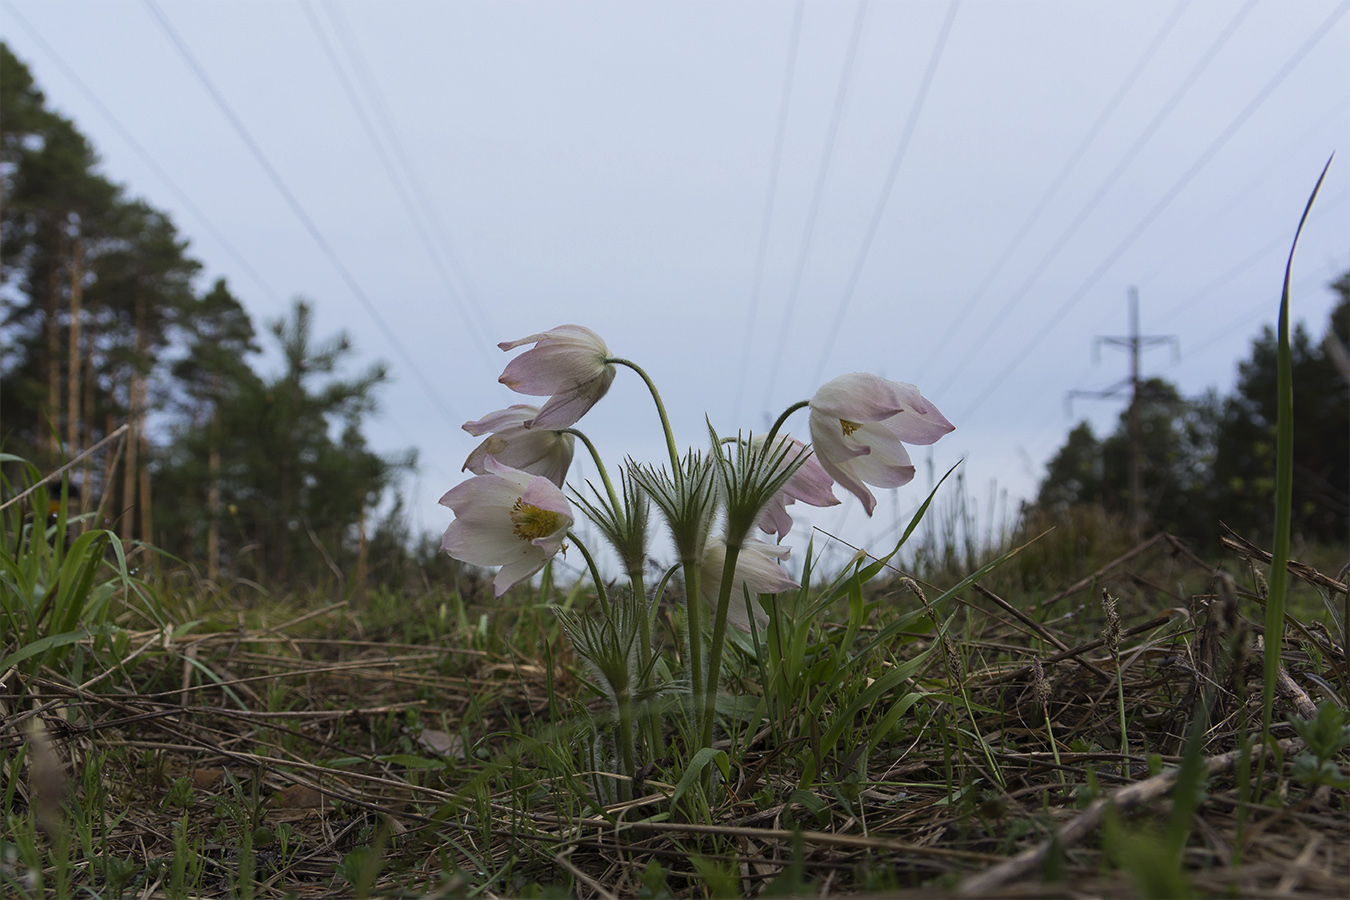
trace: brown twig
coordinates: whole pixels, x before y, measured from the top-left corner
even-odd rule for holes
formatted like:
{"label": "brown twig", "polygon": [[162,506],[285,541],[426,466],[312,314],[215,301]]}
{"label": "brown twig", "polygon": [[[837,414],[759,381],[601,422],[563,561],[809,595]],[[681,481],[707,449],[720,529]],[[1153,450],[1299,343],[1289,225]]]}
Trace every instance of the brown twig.
{"label": "brown twig", "polygon": [[128,428],[128,424],[124,424],[66,464],[43,477],[19,494],[0,504],[0,511],[20,501],[43,485],[55,479],[84,459],[96,452],[109,442],[120,437]]}
{"label": "brown twig", "polygon": [[1104,679],[1111,677],[1090,661],[1081,657],[1081,654],[1071,650],[1066,644],[1036,621],[978,583],[971,585],[984,597],[994,602],[1011,614],[1061,651],[1065,652],[1086,668]]}
{"label": "brown twig", "polygon": [[[979,896],[988,894],[1026,875],[1043,864],[1054,846],[1067,848],[1082,840],[1096,828],[1108,808],[1122,811],[1153,800],[1165,794],[1177,779],[1180,769],[1175,768],[1120,789],[1109,796],[1096,800],[1051,839],[962,882],[958,889],[960,896]],[[1247,751],[1239,749],[1205,760],[1207,778],[1233,768],[1242,758],[1260,759],[1265,746],[1259,745]],[[1303,746],[1301,740],[1294,738],[1278,742],[1281,751],[1285,756]]]}
{"label": "brown twig", "polygon": [[[1334,592],[1347,594],[1347,587],[1345,583],[1325,575],[1309,565],[1290,559],[1287,564],[1289,572],[1302,580]],[[1234,551],[1245,558],[1254,558],[1268,564],[1273,560],[1272,555],[1239,537],[1222,536],[1221,542],[1224,547]]]}
{"label": "brown twig", "polygon": [[1042,602],[1039,608],[1047,608],[1061,600],[1091,586],[1108,572],[1133,558],[1166,538],[1165,534],[1159,533],[1133,548],[1121,556],[1109,562],[1091,574]]}

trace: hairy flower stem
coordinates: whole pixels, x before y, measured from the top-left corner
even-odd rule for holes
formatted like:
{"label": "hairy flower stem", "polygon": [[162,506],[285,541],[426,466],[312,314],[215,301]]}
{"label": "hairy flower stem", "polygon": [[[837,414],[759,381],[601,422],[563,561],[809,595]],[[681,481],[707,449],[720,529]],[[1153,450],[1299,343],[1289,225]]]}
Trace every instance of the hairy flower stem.
{"label": "hairy flower stem", "polygon": [[611,612],[603,581],[592,555],[581,541],[575,532],[569,532],[568,537],[585,559],[593,581],[596,587],[597,595],[600,603],[602,614],[607,618],[611,617]]}
{"label": "hairy flower stem", "polygon": [[711,747],[715,721],[715,703],[717,690],[720,680],[721,661],[732,589],[735,579],[735,569],[740,550],[740,542],[733,543],[728,541],[718,597],[718,603],[713,623],[713,634],[710,648],[707,675],[704,687],[704,707],[701,712],[703,717],[699,749]]}
{"label": "hairy flower stem", "polygon": [[617,710],[617,745],[621,774],[626,777],[619,780],[619,800],[632,800],[632,779],[636,771],[635,765],[633,716],[631,695],[627,690],[615,697]]}
{"label": "hairy flower stem", "polygon": [[704,676],[701,625],[701,567],[699,561],[695,559],[682,562],[685,584],[687,623],[690,657],[688,661],[688,669],[691,675],[691,699],[689,711],[696,729],[700,729],[702,721],[703,678]]}
{"label": "hairy flower stem", "polygon": [[[644,579],[640,564],[625,560],[634,598],[644,598],[640,605],[639,630],[639,671],[642,676],[641,688],[647,688],[652,672],[651,659],[652,647],[649,611],[645,601],[646,596]],[[607,493],[616,521],[625,521],[625,507],[613,485],[601,456],[591,440],[582,432],[572,427],[562,431],[577,437],[584,443],[591,455]],[[659,756],[663,752],[659,716],[659,711],[652,707],[645,718],[649,742],[654,755]],[[600,582],[593,563],[591,569],[599,591]],[[587,554],[588,564],[593,562]]]}
{"label": "hairy flower stem", "polygon": [[637,364],[624,358],[613,357],[605,359],[605,363],[625,366],[635,371],[643,380],[647,386],[653,398],[663,427],[671,462],[672,470],[678,478],[681,470],[678,450],[665,406],[657,389],[649,375]]}
{"label": "hairy flower stem", "polygon": [[640,572],[629,572],[632,594],[639,607],[639,686],[643,707],[643,722],[651,758],[658,758],[664,754],[664,745],[660,715],[660,708],[650,687],[654,677],[654,669],[652,663],[652,647],[650,613],[643,576]]}
{"label": "hairy flower stem", "polygon": [[623,518],[624,507],[621,502],[608,474],[607,469],[597,449],[588,437],[580,431],[573,428],[562,429],[562,433],[573,435],[578,438],[584,443],[591,455],[609,498],[612,508],[617,516]]}
{"label": "hairy flower stem", "polygon": [[803,400],[793,404],[783,411],[773,425],[768,433],[765,444],[771,447],[778,432],[792,413],[809,406],[810,400]]}

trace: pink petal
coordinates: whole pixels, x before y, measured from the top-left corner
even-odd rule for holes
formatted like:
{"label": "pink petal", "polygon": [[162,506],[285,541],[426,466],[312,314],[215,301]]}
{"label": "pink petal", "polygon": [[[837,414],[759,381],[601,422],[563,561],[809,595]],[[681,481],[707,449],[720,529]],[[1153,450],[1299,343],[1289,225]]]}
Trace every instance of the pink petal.
{"label": "pink petal", "polygon": [[860,500],[870,517],[877,501],[862,481],[855,475],[852,463],[855,458],[869,454],[869,448],[847,442],[837,418],[812,410],[809,422],[813,446],[817,458],[828,475]]}
{"label": "pink petal", "polygon": [[543,396],[569,391],[600,376],[608,368],[603,361],[610,355],[606,344],[596,333],[582,326],[566,325],[516,341],[499,343],[501,349],[508,350],[534,340],[536,346],[510,362],[498,380],[519,393]]}
{"label": "pink petal", "polygon": [[912,480],[915,474],[915,469],[902,443],[889,431],[887,422],[862,425],[850,438],[867,446],[871,452],[850,461],[849,466],[854,474],[866,483],[883,488],[892,488],[902,486]]}
{"label": "pink petal", "polygon": [[490,413],[482,419],[477,421],[466,422],[461,428],[473,436],[480,436],[484,434],[506,430],[507,428],[523,426],[524,422],[535,417],[539,411],[538,407],[524,404],[516,404],[505,409]]}
{"label": "pink petal", "polygon": [[514,341],[502,342],[498,344],[500,349],[507,351],[528,343],[550,342],[597,346],[605,350],[605,355],[609,356],[607,346],[597,333],[585,326],[573,325],[562,325],[545,332],[536,334]]}
{"label": "pink petal", "polygon": [[901,411],[905,407],[893,388],[894,383],[869,373],[850,373],[834,379],[820,388],[810,402],[811,409],[836,418],[859,423],[881,421]]}
{"label": "pink petal", "polygon": [[524,485],[517,489],[510,481],[497,477],[486,477],[480,475],[463,482],[450,490],[439,500],[440,505],[449,507],[459,516],[474,508],[509,505],[519,496]]}
{"label": "pink petal", "polygon": [[516,557],[502,566],[494,579],[494,595],[499,597],[516,584],[528,579],[541,570],[552,554],[547,553],[532,545],[521,543],[522,550]]}
{"label": "pink petal", "polygon": [[[729,600],[727,622],[745,631],[749,631],[750,612],[762,624],[768,624],[767,616],[755,601],[760,593],[779,593],[799,586],[788,576],[774,560],[786,559],[790,552],[790,547],[769,544],[755,540],[747,540],[742,547],[738,559]],[[713,538],[708,541],[703,558],[704,574],[700,592],[705,602],[715,609],[718,598],[726,555],[726,545],[722,538]],[[752,601],[751,610],[746,610],[745,595],[748,591]]]}
{"label": "pink petal", "polygon": [[529,428],[556,430],[569,427],[577,422],[606,394],[616,375],[613,367],[607,367],[600,376],[571,390],[555,394],[547,401],[538,416],[528,423]]}
{"label": "pink petal", "polygon": [[898,397],[907,405],[903,411],[887,419],[885,423],[898,439],[910,444],[929,445],[954,430],[953,426],[932,403],[923,397],[914,385],[903,383],[895,383]]}
{"label": "pink petal", "polygon": [[796,471],[785,486],[784,490],[792,498],[815,507],[826,507],[840,504],[832,491],[833,481],[813,453]]}
{"label": "pink petal", "polygon": [[517,552],[517,547],[530,547],[515,535],[508,516],[501,515],[495,518],[475,520],[469,517],[456,518],[447,529],[440,545],[442,550],[454,558],[473,565],[486,567],[500,565],[504,559]]}
{"label": "pink petal", "polygon": [[756,524],[760,529],[769,534],[775,534],[781,539],[789,533],[793,524],[793,520],[786,510],[786,506],[794,502],[791,498],[786,496],[781,490],[778,495],[771,499],[761,512]]}
{"label": "pink petal", "polygon": [[490,473],[504,479],[516,488],[517,494],[523,494],[534,476],[522,471],[501,463],[494,458],[490,456],[485,461],[485,466]]}

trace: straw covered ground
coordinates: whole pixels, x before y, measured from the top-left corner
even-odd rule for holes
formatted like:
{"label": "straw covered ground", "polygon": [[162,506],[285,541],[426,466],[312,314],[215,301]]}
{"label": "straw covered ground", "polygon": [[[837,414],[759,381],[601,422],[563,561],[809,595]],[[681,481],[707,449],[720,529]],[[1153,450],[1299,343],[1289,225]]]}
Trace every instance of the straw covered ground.
{"label": "straw covered ground", "polygon": [[[754,701],[728,705],[705,783],[692,777],[673,723],[663,758],[642,760],[629,801],[618,802],[600,702],[545,604],[586,604],[583,592],[509,595],[502,605],[468,582],[411,599],[372,595],[336,603],[250,602],[184,585],[165,589],[193,599],[170,625],[87,638],[85,654],[0,673],[0,787],[5,801],[0,877],[5,897],[317,896],[575,897],[830,896],[1344,896],[1350,880],[1350,799],[1343,706],[1347,697],[1344,573],[1295,564],[1270,742],[1262,742],[1261,601],[1266,563],[1259,548],[1231,540],[1218,568],[1160,534],[1068,584],[1011,592],[1024,558],[957,590],[881,577],[858,606],[811,626],[802,672],[768,666],[742,641],[729,664],[727,691]],[[677,603],[660,606],[670,642]]]}

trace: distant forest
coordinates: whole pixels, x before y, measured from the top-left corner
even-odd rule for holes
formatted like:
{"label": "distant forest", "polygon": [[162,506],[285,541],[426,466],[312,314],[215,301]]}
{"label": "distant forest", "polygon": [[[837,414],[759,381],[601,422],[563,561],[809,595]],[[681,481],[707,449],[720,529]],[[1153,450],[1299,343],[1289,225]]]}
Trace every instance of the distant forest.
{"label": "distant forest", "polygon": [[[398,499],[388,497],[400,473],[416,464],[412,451],[391,459],[370,451],[362,432],[363,419],[374,410],[387,371],[379,364],[353,374],[346,369],[354,348],[346,335],[316,335],[310,303],[297,299],[285,319],[266,323],[262,337],[223,278],[199,289],[202,268],[170,217],[99,174],[97,154],[73,122],[50,109],[26,66],[0,42],[0,289],[4,354],[0,361],[0,449],[49,473],[114,434],[98,454],[89,454],[71,469],[66,509],[129,540],[140,540],[194,564],[207,579],[252,579],[265,585],[314,584],[340,573],[393,585],[409,575],[410,554],[417,552]],[[284,361],[280,373],[265,375],[249,365],[263,340],[272,341]],[[16,464],[4,468],[11,485],[22,480]]]}
{"label": "distant forest", "polygon": [[[416,583],[418,567],[435,554],[435,540],[410,533],[394,485],[417,462],[411,451],[393,458],[371,452],[361,430],[387,374],[381,365],[349,373],[352,345],[347,335],[315,335],[311,305],[297,299],[286,318],[265,324],[262,337],[223,278],[200,288],[201,266],[169,217],[98,173],[98,155],[74,123],[50,109],[26,66],[0,42],[0,297],[3,301],[0,329],[0,449],[50,472],[112,435],[105,448],[73,466],[67,508],[128,539],[153,544],[212,579],[251,579],[265,585],[316,584],[334,577],[397,587]],[[1085,422],[1071,431],[1023,515],[1062,518],[1072,509],[1091,508],[1141,520],[1137,527],[1171,532],[1205,550],[1215,547],[1225,527],[1258,542],[1269,536],[1274,493],[1275,336],[1268,327],[1242,362],[1235,394],[1187,398],[1162,379],[1145,382],[1139,394],[1140,499],[1134,505],[1130,492],[1131,440],[1128,410],[1113,433],[1099,438]],[[1294,335],[1295,419],[1294,522],[1296,537],[1313,542],[1345,542],[1350,533],[1350,281],[1349,272],[1332,285],[1340,299],[1320,336],[1299,327]],[[274,343],[284,363],[276,374],[259,373],[250,364],[263,339]],[[4,470],[12,485],[22,478],[12,462]]]}
{"label": "distant forest", "polygon": [[[1138,402],[1141,494],[1138,507],[1144,529],[1171,532],[1201,549],[1214,549],[1226,529],[1250,540],[1268,543],[1273,527],[1277,405],[1276,334],[1268,325],[1239,364],[1236,391],[1229,397],[1213,392],[1194,398],[1182,397],[1174,386],[1157,378],[1141,383]],[[1344,544],[1350,536],[1350,308],[1350,272],[1330,285],[1340,295],[1323,333],[1315,339],[1301,323],[1294,329],[1291,346],[1294,384],[1293,533],[1299,543]],[[1130,412],[1125,410],[1112,434],[1099,439],[1085,421],[1074,428],[1049,464],[1031,512],[1061,517],[1072,507],[1098,507],[1127,518],[1132,514],[1130,485],[1131,445]]]}

